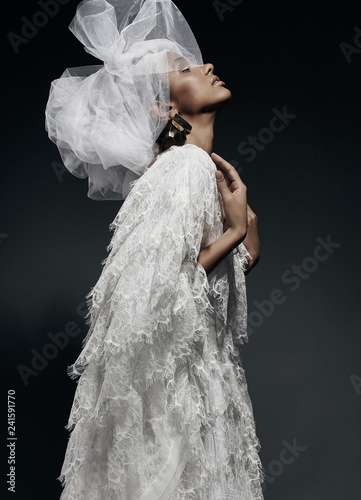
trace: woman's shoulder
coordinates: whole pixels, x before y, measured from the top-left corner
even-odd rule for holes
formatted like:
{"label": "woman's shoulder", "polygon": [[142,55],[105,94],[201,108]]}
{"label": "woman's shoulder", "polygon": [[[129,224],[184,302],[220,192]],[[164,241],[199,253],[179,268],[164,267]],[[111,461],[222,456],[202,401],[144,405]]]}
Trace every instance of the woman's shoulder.
{"label": "woman's shoulder", "polygon": [[190,192],[194,200],[198,200],[198,195],[214,201],[217,196],[217,185],[215,175],[216,168],[215,164],[206,151],[196,145],[188,144],[181,146],[172,146],[168,149],[157,156],[153,164],[145,170],[140,179],[136,180],[131,191],[131,201],[128,200],[128,206],[132,201],[136,200],[137,210],[141,207],[144,212],[144,205],[151,204],[149,205],[157,204],[161,199],[164,206],[165,206],[169,197],[172,204],[177,203],[182,199],[184,200],[189,199]]}
{"label": "woman's shoulder", "polygon": [[193,144],[186,144],[179,147],[174,147],[174,159],[186,162],[193,162],[195,161],[207,167],[213,171],[216,170],[216,166],[210,156],[205,150],[198,146]]}
{"label": "woman's shoulder", "polygon": [[209,172],[213,173],[217,170],[215,164],[208,153],[203,149],[193,144],[186,144],[182,146],[178,146],[174,145],[161,153],[152,160],[143,173],[152,168],[157,167],[161,168],[163,173],[169,172],[174,174],[175,164],[178,171],[187,168],[193,169],[197,167],[201,169],[202,167]]}
{"label": "woman's shoulder", "polygon": [[178,168],[184,167],[194,168],[198,165],[198,168],[204,168],[210,172],[215,172],[216,168],[215,164],[208,153],[203,149],[193,144],[186,144],[182,146],[172,146],[167,150],[159,155],[156,159],[158,159],[172,165],[177,164]]}

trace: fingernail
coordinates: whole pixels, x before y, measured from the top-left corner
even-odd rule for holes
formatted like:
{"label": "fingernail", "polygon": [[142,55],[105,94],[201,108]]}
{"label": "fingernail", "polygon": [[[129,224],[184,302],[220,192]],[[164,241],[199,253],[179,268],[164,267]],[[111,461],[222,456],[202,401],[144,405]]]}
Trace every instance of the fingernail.
{"label": "fingernail", "polygon": [[221,181],[223,178],[223,174],[218,170],[217,169],[216,176],[217,181]]}

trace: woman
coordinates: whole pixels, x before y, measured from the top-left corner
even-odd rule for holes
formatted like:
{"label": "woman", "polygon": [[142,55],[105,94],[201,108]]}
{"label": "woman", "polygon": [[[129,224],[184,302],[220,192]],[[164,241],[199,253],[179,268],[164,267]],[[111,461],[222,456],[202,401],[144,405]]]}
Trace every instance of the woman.
{"label": "woman", "polygon": [[[163,144],[168,134],[167,144],[170,144],[169,137],[170,124],[176,115],[181,116],[183,120],[192,122],[191,132],[187,139],[187,144],[193,144],[207,152],[221,169],[225,170],[227,181],[221,172],[217,172],[218,187],[222,195],[223,205],[223,231],[228,237],[222,236],[216,244],[209,245],[207,250],[202,250],[198,259],[208,274],[213,270],[216,264],[236,246],[242,242],[253,257],[246,261],[245,275],[258,263],[260,254],[260,247],[257,224],[257,217],[246,202],[246,188],[234,167],[212,151],[214,133],[213,129],[215,119],[222,106],[231,98],[231,92],[226,88],[224,83],[213,73],[214,66],[210,64],[195,66],[188,60],[175,54],[168,57],[173,60],[175,70],[169,73],[170,94],[172,97],[169,103],[169,117],[168,124],[162,134],[162,140]],[[228,216],[225,222],[224,210]],[[155,158],[149,166],[153,165]]]}
{"label": "woman", "polygon": [[[212,152],[214,119],[231,94],[213,73],[213,64],[203,64],[197,44],[183,16],[169,0],[131,2],[126,13],[116,1],[88,0],[81,3],[71,27],[88,51],[105,61],[103,66],[73,77],[70,69],[53,84],[46,112],[46,126],[50,137],[58,146],[66,166],[77,175],[89,177],[91,197],[126,199],[111,226],[114,232],[100,278],[89,295],[89,330],[78,358],[68,371],[72,378],[80,377],[67,427],[71,433],[60,477],[64,487],[61,500],[207,500],[263,500],[261,485],[263,474],[251,403],[237,345],[247,340],[247,311],[245,275],[259,259],[257,219],[247,204],[245,187],[233,166]],[[150,162],[150,151],[158,151],[158,155]],[[216,163],[223,173],[218,181]]]}

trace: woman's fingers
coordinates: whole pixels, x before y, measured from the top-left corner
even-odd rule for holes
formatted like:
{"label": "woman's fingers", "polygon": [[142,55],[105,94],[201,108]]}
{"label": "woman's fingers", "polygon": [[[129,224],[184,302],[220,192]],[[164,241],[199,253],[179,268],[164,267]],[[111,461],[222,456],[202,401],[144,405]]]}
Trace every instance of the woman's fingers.
{"label": "woman's fingers", "polygon": [[240,186],[245,186],[234,166],[225,160],[219,155],[213,152],[211,155],[212,160],[219,166],[220,166],[224,173],[228,178],[230,182],[226,185],[230,185],[233,190]]}
{"label": "woman's fingers", "polygon": [[215,174],[216,176],[218,189],[221,194],[223,209],[224,207],[224,230],[231,229],[244,238],[247,231],[247,189],[246,187],[240,178],[235,168],[231,164],[215,153],[211,154],[212,159],[220,168],[216,170]]}
{"label": "woman's fingers", "polygon": [[[218,163],[218,159],[224,161],[222,157],[221,157],[215,153],[212,153],[211,156],[213,160],[217,165]],[[228,175],[225,170],[217,169],[222,172],[225,177],[227,185],[228,187],[231,183],[231,181],[228,176]],[[213,158],[212,155],[213,155],[218,158]]]}
{"label": "woman's fingers", "polygon": [[230,191],[227,184],[225,176],[222,171],[218,170],[215,172],[216,178],[218,184],[218,188],[221,193],[223,200],[228,194],[229,196]]}
{"label": "woman's fingers", "polygon": [[224,170],[218,169],[217,170],[217,171],[222,173],[225,179],[227,185],[228,187],[231,183],[231,182],[227,174]]}

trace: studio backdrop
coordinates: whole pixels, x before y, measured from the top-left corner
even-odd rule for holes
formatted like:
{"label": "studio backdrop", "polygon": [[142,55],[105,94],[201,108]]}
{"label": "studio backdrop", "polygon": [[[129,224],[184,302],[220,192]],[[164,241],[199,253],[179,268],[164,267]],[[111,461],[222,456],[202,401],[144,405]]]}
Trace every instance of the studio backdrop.
{"label": "studio backdrop", "polygon": [[[261,448],[260,455],[267,476],[263,485],[265,500],[358,500],[361,459],[360,266],[360,122],[361,4],[355,0],[312,1],[258,0],[175,0],[197,37],[205,61],[214,63],[214,73],[226,82],[233,95],[216,120],[214,150],[234,165],[247,188],[248,203],[257,216],[261,243],[261,259],[247,278],[249,342],[241,350]],[[76,11],[77,0],[15,0],[2,5],[3,98],[2,103],[3,133],[0,228],[1,308],[4,449],[6,460],[2,475],[2,498],[49,500],[60,498],[61,486],[58,480],[68,438],[66,425],[76,386],[65,371],[78,355],[87,330],[85,297],[98,279],[111,235],[109,228],[122,202],[90,200],[87,196],[87,181],[75,178],[65,169],[55,145],[48,139],[44,125],[44,113],[51,82],[67,68],[100,63],[87,53],[67,28]]]}

